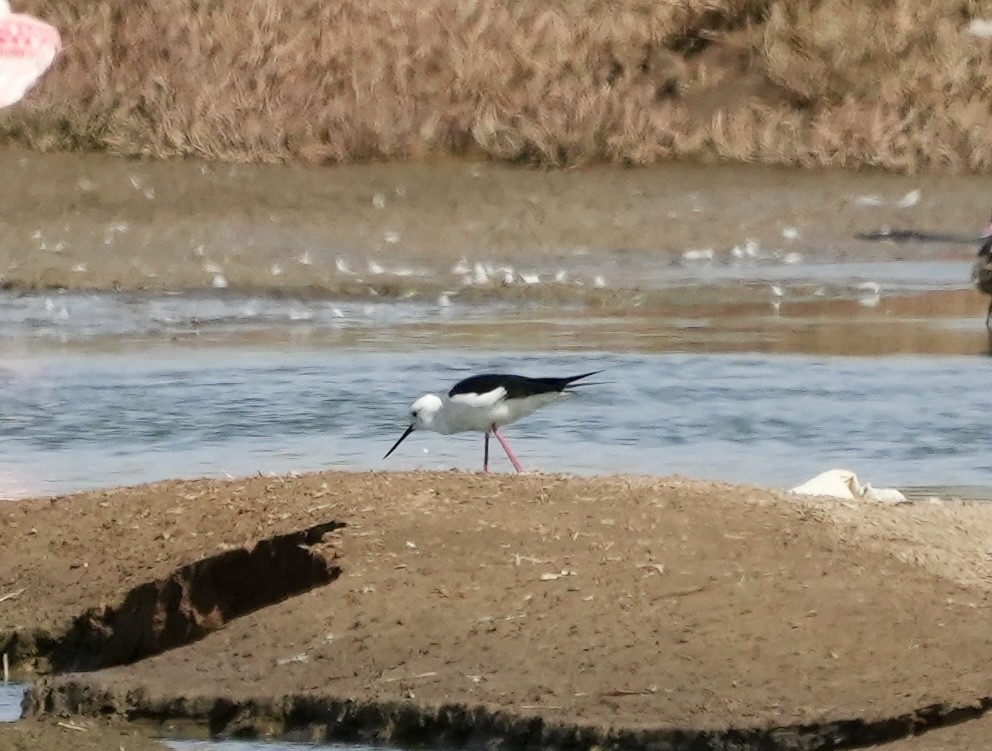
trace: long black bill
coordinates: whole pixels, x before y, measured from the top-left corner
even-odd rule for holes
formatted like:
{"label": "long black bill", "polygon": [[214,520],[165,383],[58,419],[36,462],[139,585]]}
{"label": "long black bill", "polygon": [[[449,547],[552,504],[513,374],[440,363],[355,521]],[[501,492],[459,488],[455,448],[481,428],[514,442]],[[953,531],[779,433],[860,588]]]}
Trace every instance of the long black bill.
{"label": "long black bill", "polygon": [[402,435],[396,442],[384,457],[384,459],[389,457],[395,450],[414,430],[414,425],[411,424],[405,431]]}

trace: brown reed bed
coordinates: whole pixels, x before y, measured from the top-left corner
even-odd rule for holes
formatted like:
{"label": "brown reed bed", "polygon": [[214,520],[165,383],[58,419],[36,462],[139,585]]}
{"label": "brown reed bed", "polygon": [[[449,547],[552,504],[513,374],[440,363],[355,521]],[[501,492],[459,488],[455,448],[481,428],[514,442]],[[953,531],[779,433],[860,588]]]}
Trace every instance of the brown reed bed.
{"label": "brown reed bed", "polygon": [[992,42],[968,34],[968,23],[992,9],[978,0],[882,0],[871,4],[847,0],[387,0],[376,3],[305,0],[163,0],[141,5],[125,0],[22,0],[16,9],[46,18],[61,28],[67,45],[63,56],[25,103],[0,113],[0,138],[42,149],[80,149],[149,157],[193,156],[228,161],[324,163],[460,155],[556,167],[600,161],[639,166],[670,159],[729,160],[803,166],[875,167],[910,172],[927,169],[986,172],[992,168],[992,102],[986,84],[992,77]]}

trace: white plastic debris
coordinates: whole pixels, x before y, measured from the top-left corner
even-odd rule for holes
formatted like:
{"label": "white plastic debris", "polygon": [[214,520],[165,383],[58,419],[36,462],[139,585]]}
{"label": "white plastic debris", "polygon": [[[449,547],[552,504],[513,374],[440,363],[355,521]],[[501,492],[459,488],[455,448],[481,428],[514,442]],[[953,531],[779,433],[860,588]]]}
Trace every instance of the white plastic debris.
{"label": "white plastic debris", "polygon": [[804,495],[836,498],[846,500],[863,500],[875,502],[895,504],[908,502],[906,498],[897,488],[874,488],[868,483],[862,485],[853,471],[842,469],[831,469],[816,476],[796,487],[792,488],[791,492]]}
{"label": "white plastic debris", "polygon": [[967,28],[967,33],[974,37],[982,39],[987,39],[992,38],[992,20],[976,18],[970,21]]}

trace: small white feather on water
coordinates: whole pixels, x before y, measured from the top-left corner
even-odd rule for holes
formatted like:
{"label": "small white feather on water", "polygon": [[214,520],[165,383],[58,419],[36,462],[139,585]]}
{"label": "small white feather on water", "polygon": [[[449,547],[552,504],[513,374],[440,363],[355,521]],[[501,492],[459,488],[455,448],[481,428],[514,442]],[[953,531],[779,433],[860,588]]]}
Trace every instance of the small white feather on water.
{"label": "small white feather on water", "polygon": [[283,268],[279,264],[273,263],[270,267],[270,274],[273,276],[280,276],[283,272]]}
{"label": "small white feather on water", "polygon": [[883,200],[881,196],[877,194],[863,194],[855,197],[853,202],[858,206],[869,207],[880,206],[883,204]]}
{"label": "small white feather on water", "polygon": [[374,275],[380,275],[384,273],[384,268],[379,264],[375,261],[370,259],[367,264],[368,272]]}
{"label": "small white feather on water", "polygon": [[798,228],[792,226],[782,227],[781,234],[784,239],[792,241],[797,240],[800,236],[800,232]]}
{"label": "small white feather on water", "polygon": [[384,209],[386,205],[386,196],[382,193],[375,193],[372,198],[372,206],[377,209]]}
{"label": "small white feather on water", "polygon": [[881,298],[881,286],[875,282],[864,282],[857,285],[857,289],[868,294],[860,297],[858,301],[860,306],[871,308],[877,307]]}
{"label": "small white feather on water", "polygon": [[301,264],[306,266],[310,266],[313,262],[311,254],[309,252],[305,252],[297,256],[297,261]]}
{"label": "small white feather on water", "polygon": [[481,285],[488,283],[489,279],[489,273],[487,269],[483,264],[476,262],[474,265],[472,275],[472,284]]}
{"label": "small white feather on water", "polygon": [[896,206],[903,209],[915,207],[920,202],[921,196],[921,192],[918,188],[907,193],[900,199],[896,202]]}
{"label": "small white feather on water", "polygon": [[401,239],[401,234],[395,231],[386,231],[383,236],[384,241],[388,244],[398,244]]}
{"label": "small white feather on water", "polygon": [[345,260],[341,257],[337,257],[335,261],[335,267],[338,272],[342,274],[349,275],[353,275],[354,273],[347,264]]}
{"label": "small white feather on water", "polygon": [[597,275],[594,279],[593,286],[598,289],[602,289],[608,287],[605,278],[601,275]]}
{"label": "small white feather on water", "polygon": [[223,274],[216,274],[212,280],[212,287],[216,289],[223,289],[228,287],[228,281]]}
{"label": "small white feather on water", "polygon": [[704,249],[689,249],[682,252],[682,260],[689,262],[712,261],[714,257],[714,251],[711,247]]}

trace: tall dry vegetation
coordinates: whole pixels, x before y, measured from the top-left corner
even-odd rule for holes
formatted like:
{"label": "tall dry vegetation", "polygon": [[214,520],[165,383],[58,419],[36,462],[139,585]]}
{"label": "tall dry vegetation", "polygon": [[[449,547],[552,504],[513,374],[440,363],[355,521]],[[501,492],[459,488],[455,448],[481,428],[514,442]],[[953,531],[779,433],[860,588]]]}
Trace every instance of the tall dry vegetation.
{"label": "tall dry vegetation", "polygon": [[547,0],[384,0],[374,3],[340,0],[159,0],[141,5],[125,0],[25,0],[17,9],[48,19],[64,31],[66,53],[26,103],[0,114],[0,135],[41,148],[78,148],[157,157],[191,155],[221,160],[326,162],[424,157],[433,154],[483,154],[493,158],[561,167],[595,160],[644,165],[671,158],[718,158],[781,164],[871,166],[910,171],[931,167],[988,172],[992,164],[991,90],[992,43],[967,34],[969,20],[992,15],[992,2],[932,0]]}

